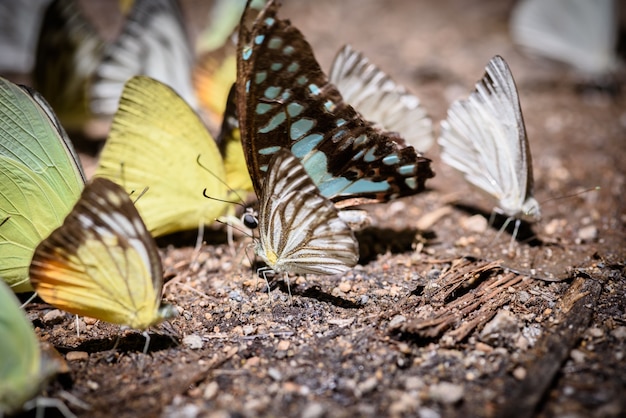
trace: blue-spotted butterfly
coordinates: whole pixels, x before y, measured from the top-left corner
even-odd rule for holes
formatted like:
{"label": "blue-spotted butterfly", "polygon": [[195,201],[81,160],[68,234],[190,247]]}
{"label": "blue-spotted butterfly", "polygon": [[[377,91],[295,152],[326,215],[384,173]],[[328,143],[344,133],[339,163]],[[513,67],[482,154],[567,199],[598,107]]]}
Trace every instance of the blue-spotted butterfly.
{"label": "blue-spotted butterfly", "polygon": [[460,100],[453,103],[448,110],[447,119],[441,122],[441,135],[438,141],[442,148],[441,155],[444,162],[463,173],[466,180],[498,199],[499,207],[495,209],[512,219],[517,218],[516,228],[513,234],[513,239],[519,227],[519,217],[532,223],[540,218],[539,204],[533,196],[533,177],[531,156],[517,90],[512,74],[505,60],[499,56],[495,56],[488,63],[485,74],[467,100]]}
{"label": "blue-spotted butterfly", "polygon": [[259,239],[256,246],[256,252],[272,270],[278,273],[320,274],[331,275],[344,273],[358,263],[358,244],[350,227],[339,217],[339,213],[332,202],[322,195],[298,159],[285,149],[279,149],[273,156],[269,163],[269,168],[263,184],[259,200]]}
{"label": "blue-spotted butterfly", "polygon": [[281,148],[287,148],[300,160],[322,194],[343,207],[370,201],[384,201],[417,193],[423,190],[425,180],[433,176],[429,159],[425,158],[396,134],[382,131],[364,119],[350,106],[344,102],[337,88],[328,82],[302,33],[287,21],[277,18],[278,4],[270,0],[251,26],[247,25],[250,6],[246,7],[240,24],[237,58],[237,105],[242,141],[248,166],[257,196],[261,195],[261,183],[272,155]]}

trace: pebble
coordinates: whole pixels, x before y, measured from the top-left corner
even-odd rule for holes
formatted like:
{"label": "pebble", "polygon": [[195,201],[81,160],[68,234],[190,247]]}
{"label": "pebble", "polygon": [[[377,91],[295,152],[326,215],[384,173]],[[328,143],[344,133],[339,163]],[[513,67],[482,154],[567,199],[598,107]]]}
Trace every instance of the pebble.
{"label": "pebble", "polygon": [[205,388],[203,392],[203,399],[207,400],[211,400],[215,398],[219,390],[219,386],[217,382],[213,381],[209,383],[208,383]]}
{"label": "pebble", "polygon": [[322,403],[316,402],[312,402],[307,404],[302,411],[301,418],[320,418],[324,416],[326,409]]}
{"label": "pebble", "polygon": [[366,381],[360,382],[357,386],[357,388],[362,395],[365,395],[370,393],[376,389],[378,387],[379,383],[376,377],[372,376],[365,380]]}
{"label": "pebble", "polygon": [[611,331],[611,335],[615,338],[619,340],[626,340],[626,326],[620,326]]}
{"label": "pebble", "polygon": [[60,310],[56,309],[48,312],[42,318],[44,323],[49,324],[56,324],[62,322],[65,318],[65,313]]}
{"label": "pebble", "polygon": [[277,344],[276,349],[279,351],[285,351],[289,349],[290,345],[290,341],[286,340],[282,340]]}
{"label": "pebble", "polygon": [[425,407],[418,409],[418,416],[421,418],[439,418],[441,417],[440,413],[430,408]]}
{"label": "pebble", "polygon": [[82,351],[71,351],[67,353],[65,357],[67,361],[84,361],[88,360],[89,356],[90,355],[86,352]]}
{"label": "pebble", "polygon": [[597,327],[592,327],[587,330],[587,334],[592,337],[595,338],[600,338],[604,336],[604,332],[601,328]]}
{"label": "pebble", "polygon": [[405,390],[410,391],[414,391],[421,390],[425,385],[425,384],[422,378],[418,376],[409,376],[405,379],[404,384],[404,386]]}
{"label": "pebble", "polygon": [[229,298],[237,302],[241,302],[243,299],[243,298],[239,292],[235,290],[229,292]]}
{"label": "pebble", "polygon": [[527,375],[527,370],[523,367],[519,366],[513,370],[513,377],[518,380],[520,381],[525,379]]}
{"label": "pebble", "polygon": [[480,333],[479,338],[484,342],[492,344],[503,339],[511,339],[513,335],[519,332],[519,327],[516,316],[507,310],[500,310],[490,322],[486,324],[482,331]]}
{"label": "pebble", "polygon": [[200,349],[203,347],[203,342],[201,337],[197,334],[195,334],[185,335],[182,341],[185,346],[193,350]]}
{"label": "pebble", "polygon": [[464,394],[464,390],[463,386],[447,382],[441,382],[430,387],[429,392],[429,397],[434,400],[441,402],[445,404],[454,404],[458,402],[462,399]]}
{"label": "pebble", "polygon": [[478,233],[481,233],[486,231],[488,227],[488,222],[486,218],[480,215],[475,215],[465,218],[461,221],[461,225],[465,230]]}
{"label": "pebble", "polygon": [[340,291],[344,293],[348,293],[351,289],[352,287],[351,283],[347,281],[344,281],[340,283],[338,287]]}
{"label": "pebble", "polygon": [[274,381],[278,381],[282,380],[282,374],[278,369],[271,367],[268,370],[268,374]]}
{"label": "pebble", "polygon": [[588,225],[588,226],[583,227],[578,230],[577,239],[583,242],[586,241],[591,241],[597,239],[598,235],[598,229],[596,226],[592,225]]}
{"label": "pebble", "polygon": [[402,315],[397,315],[393,317],[389,323],[389,327],[391,328],[395,328],[399,326],[400,324],[405,322],[406,321],[406,317]]}
{"label": "pebble", "polygon": [[570,357],[572,358],[574,362],[580,364],[584,363],[586,358],[586,354],[582,351],[577,349],[573,349],[570,353]]}

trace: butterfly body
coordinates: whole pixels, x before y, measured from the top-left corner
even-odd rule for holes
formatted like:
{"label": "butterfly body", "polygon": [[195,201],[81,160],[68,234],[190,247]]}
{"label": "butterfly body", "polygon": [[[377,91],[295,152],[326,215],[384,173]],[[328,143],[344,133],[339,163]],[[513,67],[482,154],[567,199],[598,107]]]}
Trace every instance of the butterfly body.
{"label": "butterfly body", "polygon": [[298,159],[286,150],[280,149],[272,158],[266,178],[264,182],[259,204],[259,229],[260,237],[256,247],[256,252],[268,265],[274,271],[280,273],[315,274],[332,275],[346,272],[358,262],[358,245],[351,230],[339,217],[338,212],[333,203],[323,196],[313,182]]}
{"label": "butterfly body", "polygon": [[282,148],[288,149],[299,159],[323,195],[334,201],[367,199],[381,202],[422,191],[426,179],[433,176],[428,160],[409,146],[397,135],[381,131],[365,120],[349,105],[345,103],[336,87],[329,83],[312,53],[311,47],[300,32],[286,21],[278,19],[276,2],[270,1],[256,19],[251,29],[245,26],[249,6],[244,13],[239,35],[237,77],[238,112],[245,154],[257,196],[261,191],[261,182],[273,154]]}
{"label": "butterfly body", "polygon": [[541,218],[539,204],[533,196],[533,177],[531,156],[516,86],[509,68],[504,59],[496,55],[488,64],[485,75],[476,85],[476,89],[467,100],[463,100],[453,103],[448,111],[447,119],[441,123],[441,135],[439,142],[442,148],[442,160],[463,173],[468,181],[492,196],[499,202],[497,210],[511,218],[520,218],[533,223]]}
{"label": "butterfly body", "polygon": [[174,316],[176,311],[169,305],[161,305],[161,293],[163,281],[161,263],[155,244],[128,195],[121,187],[106,179],[97,178],[85,188],[81,197],[61,226],[55,230],[37,246],[30,268],[31,283],[42,299],[59,308],[75,314],[88,316],[142,330]]}

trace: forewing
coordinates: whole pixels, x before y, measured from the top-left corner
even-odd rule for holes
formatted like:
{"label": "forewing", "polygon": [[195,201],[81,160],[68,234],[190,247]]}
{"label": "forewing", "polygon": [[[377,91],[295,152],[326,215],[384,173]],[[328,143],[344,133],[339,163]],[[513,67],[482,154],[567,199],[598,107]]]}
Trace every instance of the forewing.
{"label": "forewing", "polygon": [[288,22],[277,18],[278,5],[271,0],[249,28],[245,25],[250,8],[246,7],[240,27],[237,60],[237,86],[239,119],[244,149],[255,190],[260,195],[262,179],[273,154],[281,148],[287,148],[299,159],[323,195],[335,201],[360,198],[381,201],[416,193],[422,190],[426,179],[433,176],[428,159],[424,158],[397,135],[379,131],[366,121],[350,106],[344,102],[339,92],[327,79],[316,60],[308,43],[300,32]]}
{"label": "forewing", "polygon": [[121,187],[106,179],[95,179],[84,190],[79,200],[65,220],[63,224],[38,245],[32,260],[30,270],[31,283],[41,298],[59,308],[75,314],[93,317],[113,323],[128,325],[134,328],[144,329],[158,321],[157,311],[160,304],[163,279],[161,263],[155,244],[128,195]]}
{"label": "forewing", "polygon": [[381,125],[384,130],[399,133],[407,142],[419,151],[425,151],[429,149],[434,141],[432,123],[418,97],[409,92],[405,87],[397,83],[361,53],[355,50],[349,45],[345,45],[338,53],[333,61],[329,75],[330,82],[336,86],[345,101],[353,107],[366,119]]}

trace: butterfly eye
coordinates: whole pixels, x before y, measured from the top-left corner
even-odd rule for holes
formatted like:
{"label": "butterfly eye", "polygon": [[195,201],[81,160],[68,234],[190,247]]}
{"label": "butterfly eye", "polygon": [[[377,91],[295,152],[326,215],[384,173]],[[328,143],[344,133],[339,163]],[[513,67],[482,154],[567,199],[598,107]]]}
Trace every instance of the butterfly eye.
{"label": "butterfly eye", "polygon": [[256,229],[258,226],[258,216],[256,212],[251,208],[247,208],[245,213],[242,215],[241,220],[242,222],[247,228],[252,229]]}

